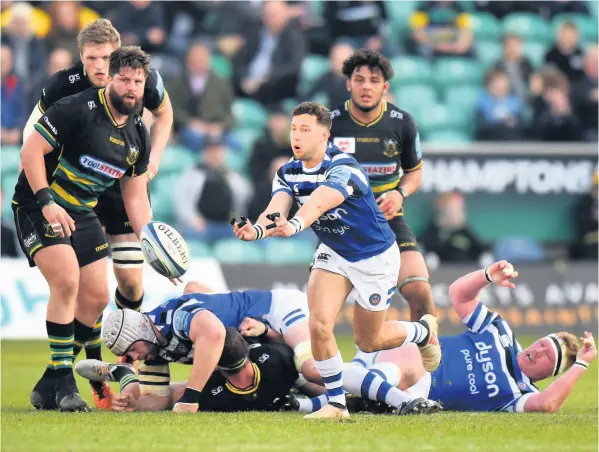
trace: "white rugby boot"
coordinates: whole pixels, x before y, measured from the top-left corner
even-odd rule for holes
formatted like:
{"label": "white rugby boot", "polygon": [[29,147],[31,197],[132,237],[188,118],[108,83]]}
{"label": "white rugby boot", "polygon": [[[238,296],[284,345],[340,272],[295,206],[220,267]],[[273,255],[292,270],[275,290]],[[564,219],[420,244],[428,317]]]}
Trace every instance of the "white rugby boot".
{"label": "white rugby boot", "polygon": [[418,345],[424,367],[427,372],[434,372],[440,364],[442,354],[440,344],[438,338],[438,327],[437,318],[429,314],[427,314],[421,317],[420,322],[426,324],[429,330],[429,337],[427,343],[423,345]]}
{"label": "white rugby boot", "polygon": [[350,415],[346,407],[342,405],[337,406],[330,403],[328,403],[319,410],[313,413],[304,416],[305,419],[336,419],[341,420],[350,418]]}

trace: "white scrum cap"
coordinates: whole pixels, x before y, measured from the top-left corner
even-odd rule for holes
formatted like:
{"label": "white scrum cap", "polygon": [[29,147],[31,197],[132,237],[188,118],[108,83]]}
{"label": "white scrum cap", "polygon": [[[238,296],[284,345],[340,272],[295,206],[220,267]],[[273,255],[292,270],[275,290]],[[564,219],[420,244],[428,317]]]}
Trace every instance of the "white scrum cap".
{"label": "white scrum cap", "polygon": [[158,345],[158,340],[151,321],[145,314],[129,309],[120,309],[109,314],[103,321],[102,339],[105,345],[109,348],[111,352],[118,356],[123,356],[133,343],[139,341],[145,341]]}

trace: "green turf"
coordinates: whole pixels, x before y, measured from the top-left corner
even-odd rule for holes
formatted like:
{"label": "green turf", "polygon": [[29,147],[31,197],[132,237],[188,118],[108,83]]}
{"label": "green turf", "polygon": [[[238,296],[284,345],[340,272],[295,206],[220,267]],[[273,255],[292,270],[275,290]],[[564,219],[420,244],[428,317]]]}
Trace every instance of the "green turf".
{"label": "green turf", "polygon": [[[2,433],[0,446],[3,451],[111,451],[238,451],[363,451],[432,451],[451,452],[524,451],[597,451],[597,406],[598,388],[596,363],[583,377],[560,413],[554,415],[532,414],[517,415],[505,413],[488,414],[450,413],[421,417],[354,415],[350,421],[341,424],[305,420],[298,413],[268,413],[174,415],[170,412],[156,413],[77,413],[35,412],[28,403],[29,393],[42,372],[49,353],[47,343],[42,341],[15,341],[3,340],[2,345]],[[173,379],[184,379],[189,368],[177,365],[173,367]],[[351,340],[341,340],[342,352],[346,358],[352,356]],[[90,404],[91,398],[87,383],[79,379],[79,389]],[[524,338],[523,345],[533,338]]]}

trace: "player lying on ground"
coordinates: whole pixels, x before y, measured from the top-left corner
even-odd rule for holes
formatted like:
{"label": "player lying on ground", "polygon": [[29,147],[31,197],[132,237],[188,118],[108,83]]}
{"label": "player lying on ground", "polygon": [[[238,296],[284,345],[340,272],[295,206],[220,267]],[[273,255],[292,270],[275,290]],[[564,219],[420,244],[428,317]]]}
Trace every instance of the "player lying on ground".
{"label": "player lying on ground", "polygon": [[[107,19],[98,19],[85,27],[78,33],[77,42],[80,53],[80,61],[70,68],[59,71],[51,76],[44,82],[39,101],[32,112],[23,133],[24,138],[34,131],[34,126],[45,112],[60,100],[91,88],[99,89],[105,88],[109,80],[109,57],[112,52],[121,46],[120,34]],[[119,184],[114,184],[100,195],[94,210],[106,233],[112,254],[112,262],[117,284],[114,296],[117,306],[140,310],[143,299],[142,273],[144,260],[139,243],[127,214]],[[143,91],[142,107],[152,112],[150,160],[145,174],[150,181],[157,173],[161,157],[168,142],[173,124],[173,110],[160,74],[154,68],[150,68]],[[93,359],[101,359],[100,339],[102,323],[101,314],[100,318],[87,321],[76,316],[75,323],[74,358],[85,344],[86,356]],[[109,409],[112,396],[109,386],[92,384],[94,402],[98,408]],[[123,152],[128,152],[124,142],[115,136],[109,136],[110,141],[120,147]],[[83,336],[87,327],[93,328],[93,333],[86,343]],[[92,101],[89,108],[101,107],[101,104]],[[49,154],[47,158],[56,158]]]}
{"label": "player lying on ground", "polygon": [[[250,291],[219,294],[190,294],[169,301],[144,315],[127,310],[122,313],[112,313],[107,317],[106,325],[111,324],[111,330],[106,327],[103,334],[106,346],[117,355],[126,355],[135,360],[153,360],[158,356],[164,359],[166,364],[171,361],[194,365],[194,369],[199,368],[210,373],[214,370],[208,361],[197,359],[196,353],[205,353],[209,342],[205,343],[199,351],[191,337],[193,324],[198,332],[216,328],[215,321],[221,321],[226,326],[235,328],[239,325],[246,335],[260,335],[259,340],[271,340],[283,342],[284,338],[299,339],[309,333],[306,323],[308,312],[304,294],[300,291],[278,290],[273,291]],[[372,398],[376,401],[387,401],[396,407],[405,402],[411,402],[422,411],[438,409],[436,405],[424,400],[413,401],[414,397],[397,397],[398,391],[385,383],[378,377],[373,375],[381,386],[380,391],[373,393]],[[294,351],[300,350],[300,354],[291,354],[297,369],[305,369],[315,375],[309,349],[304,339]],[[363,380],[369,372],[364,369],[356,369],[350,381]],[[190,380],[187,387],[197,390],[189,393],[200,398],[204,390]],[[272,329],[261,322],[246,316],[259,316],[271,323]],[[352,384],[348,383],[346,389],[361,394]],[[189,283],[188,289],[197,289],[198,283]],[[314,386],[306,385],[309,390],[314,391]],[[144,327],[148,322],[151,328]]]}
{"label": "player lying on ground", "polygon": [[[51,356],[45,372],[31,393],[31,403],[38,409],[89,410],[80,395],[73,376],[74,338],[82,345],[93,336],[95,324],[109,301],[106,258],[109,254],[109,245],[93,208],[102,192],[119,181],[131,224],[137,235],[152,218],[147,189],[147,178],[143,176],[149,163],[150,145],[149,135],[139,115],[150,59],[139,47],[123,47],[110,54],[108,86],[102,90],[90,89],[58,101],[46,111],[24,143],[21,152],[24,171],[20,174],[13,199],[13,210],[21,247],[31,266],[38,266],[50,288],[46,326],[51,350]],[[79,322],[74,322],[75,313]]]}
{"label": "player lying on ground", "polygon": [[[379,368],[385,375],[389,382],[414,395],[440,401],[445,409],[463,411],[553,412],[560,409],[577,381],[598,354],[591,333],[585,331],[580,351],[575,336],[565,332],[547,335],[522,350],[507,322],[484,306],[479,299],[479,292],[491,282],[502,287],[515,287],[511,280],[519,275],[507,261],[493,263],[488,269],[471,273],[455,281],[448,290],[453,307],[469,331],[455,336],[439,337],[443,355],[441,364],[432,375],[425,370],[420,362],[417,349],[411,344],[377,354],[363,355],[351,365]],[[539,391],[534,385],[537,381],[561,375],[543,391]],[[309,412],[318,407],[319,400],[314,408],[304,401],[302,406]]]}
{"label": "player lying on ground", "polygon": [[[386,311],[395,290],[400,264],[399,250],[393,233],[377,205],[369,185],[367,175],[354,158],[328,143],[331,125],[331,113],[325,106],[312,102],[305,102],[294,108],[290,135],[294,158],[280,168],[273,182],[273,198],[255,226],[243,219],[241,224],[232,223],[235,235],[242,240],[255,240],[272,236],[289,237],[310,226],[322,242],[317,251],[317,257],[308,284],[311,347],[319,373],[323,377],[330,402],[312,417],[347,418],[342,374],[343,362],[333,333],[336,317],[349,294],[357,301],[354,311],[354,339],[360,349],[368,352],[396,347],[405,342],[413,342],[420,345],[423,360],[427,369],[434,370],[440,361],[440,350],[437,339],[437,321],[432,315],[424,316],[419,322],[409,323],[409,329],[400,322],[385,322]],[[293,219],[286,219],[293,201],[301,206]]]}

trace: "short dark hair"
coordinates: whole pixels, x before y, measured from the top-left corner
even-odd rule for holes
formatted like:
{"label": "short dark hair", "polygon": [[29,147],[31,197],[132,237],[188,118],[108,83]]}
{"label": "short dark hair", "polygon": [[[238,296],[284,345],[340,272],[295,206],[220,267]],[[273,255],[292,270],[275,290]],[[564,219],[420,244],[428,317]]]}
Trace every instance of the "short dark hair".
{"label": "short dark hair", "polygon": [[484,78],[484,82],[485,86],[488,86],[494,79],[498,77],[503,76],[507,77],[508,75],[504,70],[495,68],[491,68],[485,75]]}
{"label": "short dark hair", "polygon": [[370,70],[377,68],[381,70],[385,81],[389,81],[394,76],[394,70],[389,60],[384,56],[378,52],[368,49],[358,49],[349,57],[343,62],[342,73],[349,79],[352,75],[355,69],[366,65]]}
{"label": "short dark hair", "polygon": [[245,364],[249,356],[249,346],[239,331],[232,327],[226,327],[226,335],[223,350],[217,368],[222,371],[234,374],[239,372]]}
{"label": "short dark hair", "polygon": [[123,68],[128,67],[134,70],[142,69],[147,77],[150,70],[150,56],[146,53],[138,46],[123,46],[113,52],[110,56],[109,73],[111,77],[119,73]]}
{"label": "short dark hair", "polygon": [[332,124],[332,118],[331,111],[325,106],[317,102],[309,101],[298,104],[293,110],[293,116],[297,116],[305,114],[316,117],[317,123],[324,126],[330,131]]}

